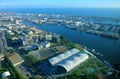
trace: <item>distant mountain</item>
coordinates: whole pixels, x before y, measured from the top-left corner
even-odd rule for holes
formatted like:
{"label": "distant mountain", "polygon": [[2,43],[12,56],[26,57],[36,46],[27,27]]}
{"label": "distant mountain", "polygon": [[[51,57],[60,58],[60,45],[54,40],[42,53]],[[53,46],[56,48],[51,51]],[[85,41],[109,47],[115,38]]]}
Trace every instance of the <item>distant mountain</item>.
{"label": "distant mountain", "polygon": [[7,48],[7,42],[5,36],[5,35],[1,30],[0,32],[0,52],[4,52]]}

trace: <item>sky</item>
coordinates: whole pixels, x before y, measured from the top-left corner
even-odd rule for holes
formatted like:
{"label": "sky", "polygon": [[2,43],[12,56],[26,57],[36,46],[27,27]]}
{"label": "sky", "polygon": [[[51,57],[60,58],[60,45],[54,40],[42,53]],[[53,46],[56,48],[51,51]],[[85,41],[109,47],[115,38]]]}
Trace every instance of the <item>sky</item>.
{"label": "sky", "polygon": [[43,7],[48,8],[120,8],[120,0],[0,0],[0,7],[3,8],[12,8],[16,7],[21,8],[23,7],[28,8],[33,8],[31,7],[38,8],[45,8]]}

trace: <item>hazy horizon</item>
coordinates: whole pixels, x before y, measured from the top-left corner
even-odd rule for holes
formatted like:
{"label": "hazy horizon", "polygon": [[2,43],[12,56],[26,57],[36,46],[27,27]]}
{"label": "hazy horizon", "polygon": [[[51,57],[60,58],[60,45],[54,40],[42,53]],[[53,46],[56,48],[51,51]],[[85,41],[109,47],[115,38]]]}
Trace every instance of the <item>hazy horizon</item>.
{"label": "hazy horizon", "polygon": [[83,0],[85,1],[81,0],[74,0],[76,1],[70,0],[64,0],[66,1],[62,0],[49,0],[51,1],[47,0],[40,0],[42,1],[38,0],[25,0],[27,1],[21,0],[20,1],[14,0],[0,0],[0,7],[3,8],[120,8],[120,0],[105,0],[107,1],[103,0]]}

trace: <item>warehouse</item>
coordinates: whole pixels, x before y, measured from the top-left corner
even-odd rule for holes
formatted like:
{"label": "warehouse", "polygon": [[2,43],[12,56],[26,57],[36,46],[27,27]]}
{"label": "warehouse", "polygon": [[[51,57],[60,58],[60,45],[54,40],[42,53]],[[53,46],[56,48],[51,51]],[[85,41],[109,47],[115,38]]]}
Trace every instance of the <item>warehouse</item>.
{"label": "warehouse", "polygon": [[58,71],[68,72],[80,64],[88,59],[89,57],[85,52],[81,52],[77,49],[73,48],[75,49],[72,49],[66,52],[54,57],[50,58],[49,61],[51,64],[57,68],[57,72]]}

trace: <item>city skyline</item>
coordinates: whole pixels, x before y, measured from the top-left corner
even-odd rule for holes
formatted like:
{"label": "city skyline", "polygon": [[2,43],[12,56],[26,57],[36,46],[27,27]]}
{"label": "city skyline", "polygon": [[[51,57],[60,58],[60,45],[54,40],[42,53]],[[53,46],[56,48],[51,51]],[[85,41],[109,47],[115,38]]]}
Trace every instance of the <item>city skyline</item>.
{"label": "city skyline", "polygon": [[0,0],[0,7],[3,8],[120,8],[120,1],[118,0],[105,0],[107,1],[103,0],[83,0],[85,1],[81,0],[64,0],[66,1],[62,0],[50,0],[52,1],[46,0],[40,0],[42,1],[38,0],[24,0],[26,1],[22,0],[18,1],[19,0]]}

